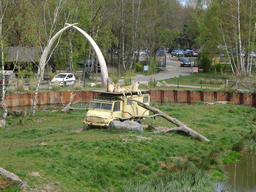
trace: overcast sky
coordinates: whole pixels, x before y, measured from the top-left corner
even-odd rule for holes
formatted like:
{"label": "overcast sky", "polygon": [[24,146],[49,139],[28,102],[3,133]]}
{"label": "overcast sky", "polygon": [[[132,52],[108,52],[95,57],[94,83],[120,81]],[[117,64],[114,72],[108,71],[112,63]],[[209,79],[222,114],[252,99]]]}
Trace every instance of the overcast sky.
{"label": "overcast sky", "polygon": [[178,1],[182,4],[185,4],[188,0],[180,0]]}

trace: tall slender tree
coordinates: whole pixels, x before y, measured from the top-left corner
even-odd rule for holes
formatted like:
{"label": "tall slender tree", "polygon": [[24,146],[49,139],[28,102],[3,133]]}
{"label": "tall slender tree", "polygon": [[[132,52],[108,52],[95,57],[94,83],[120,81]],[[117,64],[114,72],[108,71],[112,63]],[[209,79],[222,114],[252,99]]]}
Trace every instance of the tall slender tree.
{"label": "tall slender tree", "polygon": [[2,117],[2,125],[5,126],[5,122],[7,115],[7,109],[5,103],[5,95],[6,91],[5,86],[5,70],[4,65],[5,67],[4,49],[4,45],[3,28],[3,21],[6,11],[6,10],[8,6],[8,1],[2,0],[0,2],[0,36],[1,52],[1,56],[2,72],[3,78],[2,85],[2,89],[1,104],[4,110],[4,113]]}

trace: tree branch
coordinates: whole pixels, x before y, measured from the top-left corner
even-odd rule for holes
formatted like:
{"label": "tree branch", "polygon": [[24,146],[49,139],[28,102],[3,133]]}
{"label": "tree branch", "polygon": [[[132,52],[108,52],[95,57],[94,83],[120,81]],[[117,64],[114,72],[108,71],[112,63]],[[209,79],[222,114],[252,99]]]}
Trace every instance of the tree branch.
{"label": "tree branch", "polygon": [[[139,101],[133,100],[131,100],[137,102],[138,105],[153,112],[156,115],[158,115],[162,117],[168,121],[173,123],[174,124],[178,126],[179,127],[172,130],[175,131],[181,131],[187,133],[187,134],[199,139],[202,141],[206,141],[209,142],[210,140],[190,128],[189,127],[178,120],[166,114],[160,110],[151,106],[145,104]],[[169,131],[171,131],[170,129]],[[167,130],[166,132],[168,132]]]}

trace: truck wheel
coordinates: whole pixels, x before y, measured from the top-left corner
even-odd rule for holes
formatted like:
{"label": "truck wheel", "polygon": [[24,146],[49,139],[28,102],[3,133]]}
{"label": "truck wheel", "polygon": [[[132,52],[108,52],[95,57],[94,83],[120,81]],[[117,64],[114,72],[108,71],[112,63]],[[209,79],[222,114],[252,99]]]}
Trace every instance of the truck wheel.
{"label": "truck wheel", "polygon": [[141,119],[135,121],[138,122],[136,123],[142,124]]}

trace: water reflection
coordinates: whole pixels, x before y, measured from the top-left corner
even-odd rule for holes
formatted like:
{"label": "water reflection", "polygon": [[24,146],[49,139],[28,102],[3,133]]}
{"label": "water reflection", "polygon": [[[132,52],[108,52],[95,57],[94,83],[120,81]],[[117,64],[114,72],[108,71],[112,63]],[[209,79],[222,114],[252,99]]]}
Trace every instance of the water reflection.
{"label": "water reflection", "polygon": [[225,171],[227,178],[227,179],[224,183],[225,188],[227,188],[230,190],[224,190],[222,191],[243,192],[249,192],[256,191],[256,156],[255,152],[253,153],[245,153],[243,157],[240,161],[235,164],[229,164],[225,166]]}

